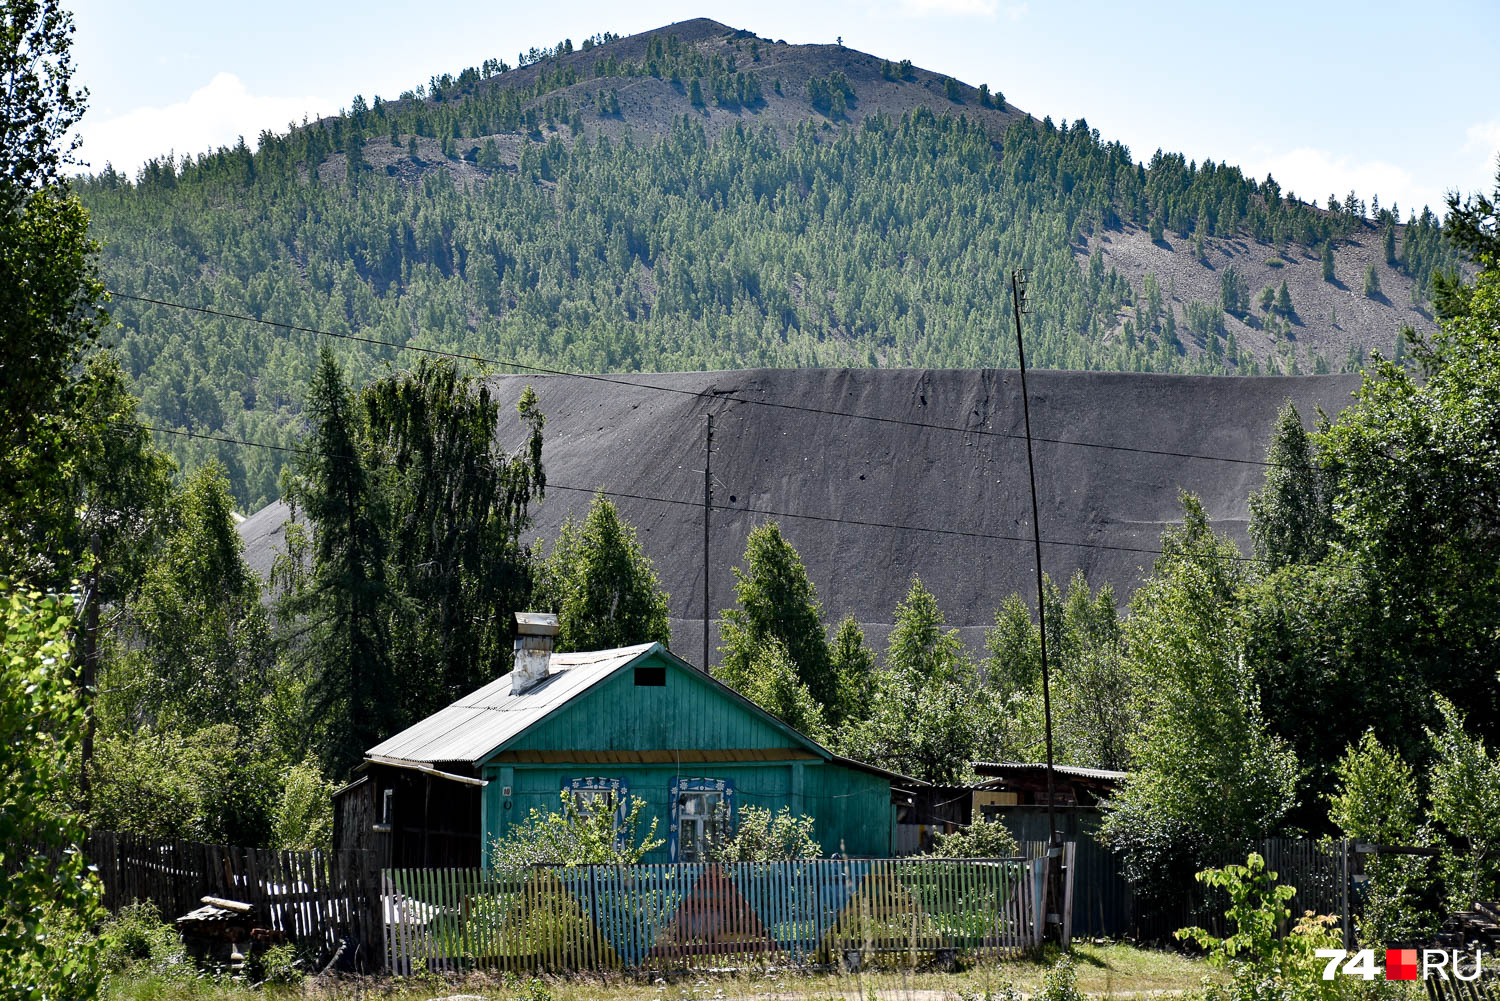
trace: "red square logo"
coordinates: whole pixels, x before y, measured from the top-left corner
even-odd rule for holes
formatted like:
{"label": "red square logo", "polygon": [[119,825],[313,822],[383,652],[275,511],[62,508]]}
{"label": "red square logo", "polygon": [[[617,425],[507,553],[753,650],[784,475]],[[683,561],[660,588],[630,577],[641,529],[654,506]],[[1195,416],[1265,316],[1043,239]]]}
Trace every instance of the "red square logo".
{"label": "red square logo", "polygon": [[1396,981],[1409,981],[1418,979],[1418,964],[1417,949],[1386,949],[1386,956],[1385,975],[1387,980]]}

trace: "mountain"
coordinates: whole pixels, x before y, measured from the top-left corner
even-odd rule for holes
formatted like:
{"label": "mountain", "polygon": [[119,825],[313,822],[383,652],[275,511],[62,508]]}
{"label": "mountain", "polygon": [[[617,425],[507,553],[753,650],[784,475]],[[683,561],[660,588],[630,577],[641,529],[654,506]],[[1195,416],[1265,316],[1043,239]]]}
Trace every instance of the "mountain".
{"label": "mountain", "polygon": [[[995,91],[836,45],[789,45],[700,18],[622,39],[606,35],[529,53],[517,69],[492,60],[387,101],[356,98],[346,113],[191,159],[151,161],[134,180],[108,169],[75,184],[91,213],[114,303],[120,351],[150,420],[185,431],[291,445],[299,438],[301,401],[319,346],[334,343],[357,382],[412,359],[398,346],[419,346],[486,358],[491,370],[670,371],[756,367],[984,368],[1015,363],[1009,299],[1011,269],[1029,269],[1028,362],[1043,368],[1250,375],[1355,370],[1371,351],[1399,352],[1398,328],[1432,326],[1427,297],[1434,269],[1460,267],[1431,212],[1407,220],[1349,197],[1321,210],[1233,167],[1159,152],[1142,162],[1086,125],[1031,118]],[[207,439],[164,438],[183,463],[222,460],[241,504],[254,509],[276,496],[281,455]],[[216,314],[225,313],[394,345],[345,341]],[[133,295],[218,312],[196,312],[124,298]]]}
{"label": "mountain", "polygon": [[[716,646],[718,610],[734,605],[733,574],[752,526],[775,519],[801,555],[818,590],[829,622],[853,613],[879,647],[913,573],[920,574],[966,642],[977,649],[1005,596],[1035,593],[1029,486],[1017,372],[995,370],[804,369],[632,375],[610,382],[572,377],[494,376],[488,384],[498,400],[514,400],[527,384],[535,387],[547,416],[545,456],[549,487],[534,512],[532,539],[549,546],[564,519],[582,520],[595,489],[609,490],[655,564],[670,598],[674,646],[696,661],[701,655],[704,413],[715,413],[710,580]],[[1319,406],[1332,416],[1351,400],[1358,376],[1243,378],[1041,371],[1028,374],[1033,432],[1036,442],[1037,487],[1043,538],[1062,544],[1044,546],[1045,570],[1062,586],[1080,569],[1095,587],[1109,582],[1122,603],[1138,584],[1166,525],[1180,521],[1179,488],[1197,492],[1215,525],[1247,548],[1247,497],[1262,484],[1264,450],[1277,409],[1291,398],[1310,423]],[[277,502],[240,524],[249,560],[263,575],[269,571],[287,509]],[[521,444],[521,429],[502,425],[500,445],[512,450]],[[1056,443],[1062,441],[1150,448],[1152,453]],[[1183,455],[1219,456],[1251,462],[1223,462]],[[878,420],[849,419],[836,412],[865,414]],[[959,426],[958,432],[911,425]]]}

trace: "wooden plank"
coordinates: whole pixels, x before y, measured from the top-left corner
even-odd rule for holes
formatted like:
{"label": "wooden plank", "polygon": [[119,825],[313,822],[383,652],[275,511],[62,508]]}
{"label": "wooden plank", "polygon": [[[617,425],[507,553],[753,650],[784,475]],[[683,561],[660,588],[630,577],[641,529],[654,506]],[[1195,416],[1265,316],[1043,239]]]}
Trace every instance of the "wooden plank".
{"label": "wooden plank", "polygon": [[1071,943],[1074,887],[1077,849],[1076,841],[1065,842],[1063,861],[1065,867],[1062,909],[1061,944],[1064,949],[1069,948]]}

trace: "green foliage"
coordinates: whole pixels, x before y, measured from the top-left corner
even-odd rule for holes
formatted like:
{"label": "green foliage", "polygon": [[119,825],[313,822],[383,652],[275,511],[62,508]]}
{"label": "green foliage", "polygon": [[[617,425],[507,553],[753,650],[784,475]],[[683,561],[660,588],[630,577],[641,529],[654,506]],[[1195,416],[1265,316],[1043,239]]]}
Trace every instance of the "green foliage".
{"label": "green foliage", "polygon": [[105,921],[98,934],[98,948],[103,967],[107,972],[139,976],[146,974],[179,975],[193,971],[181,938],[173,925],[163,920],[156,906],[149,902],[134,902],[123,907],[118,914]]}
{"label": "green foliage", "polygon": [[1289,399],[1279,411],[1266,454],[1267,469],[1263,489],[1250,495],[1250,533],[1256,557],[1274,567],[1295,563],[1314,563],[1326,553],[1334,534],[1333,516],[1325,482],[1326,475],[1315,455],[1300,414]]}
{"label": "green foliage", "polygon": [[[541,459],[543,417],[534,391],[525,389],[515,407],[526,438],[514,454],[503,453],[495,444],[502,406],[480,382],[461,374],[451,363],[421,363],[413,370],[377,380],[360,395],[365,418],[353,427],[368,434],[367,463],[371,490],[359,515],[370,520],[378,544],[370,549],[371,560],[384,556],[383,577],[387,624],[406,720],[415,721],[508,670],[511,655],[512,613],[527,603],[532,584],[532,553],[520,540],[529,525],[529,504],[543,495],[546,481]],[[383,596],[374,575],[369,584],[372,600]],[[312,522],[322,525],[310,506]]]}
{"label": "green foliage", "polygon": [[992,736],[1000,715],[992,692],[978,684],[977,671],[967,656],[955,630],[944,630],[942,613],[920,579],[914,576],[907,596],[898,606],[873,710],[867,718],[845,727],[835,736],[839,752],[935,783],[952,784],[968,773],[970,762],[984,758],[993,748]]}
{"label": "green foliage", "polygon": [[[1498,217],[1496,205],[1500,203],[1500,168],[1497,168],[1495,193],[1492,199],[1481,192],[1462,199],[1457,191],[1448,194],[1446,228],[1450,243],[1486,270],[1500,269],[1500,229],[1496,225]],[[1409,226],[1405,248],[1408,259],[1411,252],[1411,235]]]}
{"label": "green foliage", "polygon": [[[1356,222],[1277,197],[1233,168],[1163,153],[1140,168],[1122,144],[1105,142],[1085,123],[1018,120],[1003,128],[920,108],[899,119],[873,114],[832,136],[804,121],[786,134],[759,127],[751,115],[710,140],[698,114],[677,120],[656,137],[618,141],[595,115],[571,143],[539,131],[547,113],[569,121],[568,97],[552,93],[592,67],[608,102],[603,77],[661,74],[699,82],[698,100],[740,99],[740,75],[718,51],[654,38],[651,55],[636,63],[601,50],[539,65],[536,77],[469,89],[452,84],[441,101],[407,100],[278,136],[181,163],[153,160],[134,181],[107,171],[75,185],[91,210],[112,285],[126,292],[174,300],[193,288],[193,304],[406,344],[418,329],[424,346],[582,371],[867,364],[926,366],[1014,365],[1013,347],[989,335],[1006,320],[1002,259],[1026,260],[1049,291],[1028,328],[1033,365],[1077,369],[1188,371],[1201,367],[1197,357],[1106,337],[1129,290],[1119,275],[1096,283],[1074,263],[1072,245],[1110,225],[1194,229],[1209,204],[1214,235],[1290,236],[1307,243],[1346,233]],[[121,356],[152,423],[287,444],[297,426],[301,392],[318,363],[305,340],[245,323],[131,302],[119,305]],[[439,164],[425,165],[420,177],[361,174],[357,193],[305,179],[354,134],[385,141],[393,131],[410,143],[460,134],[476,147],[505,134],[520,143],[497,143],[509,171],[488,171],[482,188],[462,186]],[[220,456],[241,506],[256,507],[277,496],[281,456],[208,441],[174,438],[170,446],[184,468]],[[387,353],[350,349],[343,360],[355,385],[380,375]],[[816,88],[826,116],[855,102],[852,82],[829,76]],[[1432,254],[1413,265],[1415,277],[1451,264],[1434,229]],[[944,268],[912,268],[910,261],[944,261]],[[173,242],[161,243],[162,220],[170,220]],[[248,211],[260,222],[247,229],[236,222]],[[934,217],[952,221],[937,230],[920,222]]]}
{"label": "green foliage", "polygon": [[950,77],[944,78],[944,89],[945,97],[950,101],[956,103],[962,103],[962,91],[958,81]]}
{"label": "green foliage", "polygon": [[1071,956],[1066,954],[1059,957],[1055,963],[1044,973],[1041,987],[1033,996],[1034,1001],[1085,1001],[1086,995],[1077,987],[1077,961]]}
{"label": "green foliage", "polygon": [[270,625],[262,603],[260,581],[244,561],[242,540],[235,529],[227,479],[215,461],[190,476],[183,490],[173,499],[171,527],[130,606],[130,619],[141,644],[139,652],[126,650],[111,673],[116,681],[133,680],[136,684],[127,714],[134,722],[193,730],[221,720],[246,725],[265,686],[272,658]]}
{"label": "green foliage", "polygon": [[255,975],[263,986],[278,987],[296,987],[301,985],[305,978],[301,962],[292,943],[283,943],[271,947],[254,957]]}
{"label": "green foliage", "polygon": [[924,680],[941,681],[955,678],[966,656],[956,630],[945,630],[943,615],[933,595],[925,586],[918,575],[913,574],[907,595],[896,608],[886,654],[886,669],[907,671]]}
{"label": "green foliage", "polygon": [[998,820],[990,820],[980,816],[969,825],[951,833],[935,835],[933,847],[927,854],[931,857],[953,859],[982,859],[1013,858],[1021,855],[1019,844],[1006,826]]}
{"label": "green foliage", "polygon": [[1454,909],[1470,909],[1476,901],[1494,899],[1500,889],[1500,759],[1489,753],[1482,739],[1465,731],[1464,719],[1452,702],[1440,696],[1436,700],[1442,728],[1427,730],[1434,749],[1430,779],[1431,819],[1446,839],[1448,850],[1441,861],[1449,906]]}
{"label": "green foliage", "polygon": [[1367,298],[1375,299],[1382,296],[1378,273],[1374,264],[1370,264],[1365,271],[1362,294]]}
{"label": "green foliage", "polygon": [[274,845],[283,850],[329,849],[333,847],[333,794],[336,786],[324,779],[315,762],[307,760],[286,770],[272,817],[271,839]]}
{"label": "green foliage", "polygon": [[490,842],[490,866],[497,873],[513,873],[532,865],[637,864],[650,852],[662,846],[666,841],[655,837],[658,822],[654,817],[643,833],[640,828],[646,801],[632,796],[621,817],[617,816],[615,804],[582,804],[566,789],[560,793],[561,810],[547,812],[532,807],[527,818],[516,826],[504,837]]}
{"label": "green foliage", "polygon": [[[1339,789],[1330,798],[1330,819],[1344,837],[1387,846],[1421,845],[1429,840],[1425,831],[1419,830],[1420,807],[1416,777],[1411,767],[1377,739],[1369,729],[1335,766]],[[1360,940],[1376,949],[1391,941],[1415,941],[1435,931],[1438,917],[1433,907],[1434,875],[1430,858],[1381,854],[1366,857],[1367,892],[1357,922]]]}
{"label": "green foliage", "polygon": [[[739,809],[733,835],[723,839],[709,848],[708,857],[716,862],[768,862],[822,857],[822,849],[814,833],[814,818],[806,815],[792,816],[789,806],[784,806],[777,812],[754,806],[744,806]],[[729,825],[724,823],[718,829],[727,829]]]}
{"label": "green foliage", "polygon": [[842,111],[855,96],[854,86],[841,71],[834,70],[828,77],[813,77],[808,80],[807,91],[809,101],[815,109],[832,118],[842,118]]}
{"label": "green foliage", "polygon": [[734,687],[747,698],[798,731],[816,740],[825,739],[826,724],[823,707],[814,699],[806,685],[799,678],[796,667],[785,646],[779,639],[771,637],[758,647],[745,672],[735,676]]}
{"label": "green foliage", "polygon": [[837,705],[830,711],[834,718],[846,723],[867,719],[871,713],[878,688],[878,676],[874,653],[866,644],[863,631],[852,615],[847,615],[839,623],[830,644],[830,655],[839,693]]}
{"label": "green foliage", "polygon": [[1199,500],[1184,493],[1184,523],[1165,532],[1153,572],[1133,597],[1124,636],[1133,674],[1150,682],[1141,686],[1142,727],[1132,738],[1133,771],[1118,793],[1103,828],[1106,839],[1124,854],[1126,873],[1149,895],[1174,892],[1184,875],[1181,864],[1218,859],[1272,833],[1295,803],[1297,759],[1285,742],[1268,730],[1261,716],[1258,691],[1242,658],[1234,605],[1245,573],[1233,543],[1213,533]]}
{"label": "green foliage", "polygon": [[294,654],[314,680],[310,692],[314,716],[321,724],[321,756],[326,771],[341,776],[373,745],[390,733],[398,696],[387,610],[393,598],[386,574],[387,540],[380,531],[378,486],[360,442],[363,428],[359,410],[335,358],[325,348],[305,406],[313,425],[291,496],[303,506],[314,526],[313,565],[306,586],[288,593],[283,602],[283,616],[308,621],[307,633]]}
{"label": "green foliage", "polygon": [[[1429,375],[1420,382],[1396,364],[1378,360],[1368,367],[1356,403],[1316,437],[1317,452],[1324,467],[1336,472],[1328,487],[1344,554],[1364,579],[1369,678],[1379,678],[1390,705],[1404,705],[1403,719],[1377,722],[1377,734],[1396,745],[1407,760],[1422,760],[1411,712],[1437,723],[1424,709],[1431,691],[1463,704],[1478,735],[1493,742],[1500,734],[1500,687],[1495,684],[1494,665],[1500,658],[1500,549],[1486,501],[1500,485],[1500,375],[1492,361],[1500,344],[1500,275],[1482,271],[1474,285],[1470,313],[1443,322],[1435,336],[1415,342],[1412,349]],[[1316,629],[1308,637],[1320,643]]]}
{"label": "green foliage", "polygon": [[1335,279],[1335,271],[1332,241],[1324,241],[1321,256],[1321,264],[1323,281],[1332,283]]}
{"label": "green foliage", "polygon": [[274,812],[282,783],[279,761],[258,733],[242,731],[229,722],[187,731],[168,729],[115,730],[101,736],[92,770],[94,789],[89,821],[97,829],[126,831],[150,837],[178,838],[222,844],[257,845],[269,843]]}
{"label": "green foliage", "polygon": [[6,874],[0,882],[0,996],[33,1001],[59,997],[93,997],[99,987],[100,969],[87,931],[100,916],[100,887],[77,848],[83,833],[80,818],[66,807],[71,762],[76,761],[83,716],[81,702],[71,676],[68,605],[64,600],[6,586],[0,593],[0,690],[7,694],[0,701],[0,870]]}
{"label": "green foliage", "polygon": [[1366,730],[1357,746],[1351,745],[1335,768],[1340,790],[1330,798],[1330,819],[1343,833],[1345,837],[1389,845],[1406,845],[1414,842],[1417,832],[1419,804],[1415,776],[1411,768],[1397,755],[1382,745],[1372,730]]}
{"label": "green foliage", "polygon": [[1178,938],[1192,941],[1209,952],[1209,960],[1223,967],[1238,962],[1265,969],[1278,969],[1290,942],[1278,933],[1291,914],[1289,903],[1295,894],[1295,887],[1276,884],[1276,873],[1267,870],[1264,859],[1257,853],[1251,852],[1245,865],[1230,865],[1197,873],[1196,878],[1202,884],[1224,890],[1230,902],[1224,916],[1233,924],[1234,932],[1222,940],[1199,927],[1184,928],[1175,933]]}
{"label": "green foliage", "polygon": [[532,601],[558,612],[560,630],[555,647],[560,651],[609,649],[647,642],[671,643],[667,599],[655,569],[637,541],[635,529],[621,520],[613,503],[601,492],[595,495],[583,524],[565,522],[543,567],[537,585],[539,599]]}
{"label": "green foliage", "polygon": [[[1129,757],[1129,739],[1139,725],[1134,698],[1136,684],[1124,654],[1123,635],[1112,588],[1104,584],[1095,595],[1081,572],[1075,574],[1065,598],[1049,578],[1044,576],[1055,759],[1064,764],[1115,769],[1126,768]],[[987,657],[983,667],[987,683],[1004,701],[1011,726],[1002,738],[1001,756],[1021,760],[1044,760],[1046,754],[1040,665],[1040,630],[1030,609],[1019,595],[1012,595],[1002,604],[993,627],[986,634]]]}
{"label": "green foliage", "polygon": [[1286,933],[1294,887],[1275,884],[1276,873],[1266,870],[1263,858],[1251,852],[1245,866],[1233,865],[1197,873],[1199,880],[1224,892],[1231,902],[1224,915],[1234,926],[1234,932],[1222,940],[1200,928],[1184,928],[1176,934],[1208,950],[1211,961],[1234,970],[1229,982],[1204,982],[1202,1001],[1352,1001],[1357,998],[1397,998],[1406,996],[1400,985],[1381,981],[1368,983],[1356,977],[1338,977],[1325,981],[1321,977],[1328,960],[1317,955],[1318,950],[1339,949],[1341,945],[1337,916],[1305,914]]}
{"label": "green foliage", "polygon": [[1224,313],[1238,316],[1248,312],[1249,304],[1248,291],[1245,280],[1236,267],[1230,264],[1221,272],[1220,287],[1220,305]]}
{"label": "green foliage", "polygon": [[837,679],[821,619],[821,608],[815,589],[797,553],[773,521],[752,529],[747,538],[743,569],[735,567],[737,608],[724,610],[721,680],[744,692],[751,683],[755,663],[765,645],[773,640],[782,644],[797,676],[818,706],[836,707],[838,703]]}

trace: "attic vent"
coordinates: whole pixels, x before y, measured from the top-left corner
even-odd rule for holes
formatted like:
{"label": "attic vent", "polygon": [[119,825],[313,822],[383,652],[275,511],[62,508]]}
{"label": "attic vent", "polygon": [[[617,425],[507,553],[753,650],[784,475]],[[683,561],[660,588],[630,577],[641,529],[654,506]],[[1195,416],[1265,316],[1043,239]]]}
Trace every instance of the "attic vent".
{"label": "attic vent", "polygon": [[641,666],[634,669],[634,684],[638,687],[664,687],[666,682],[666,669],[662,666]]}

